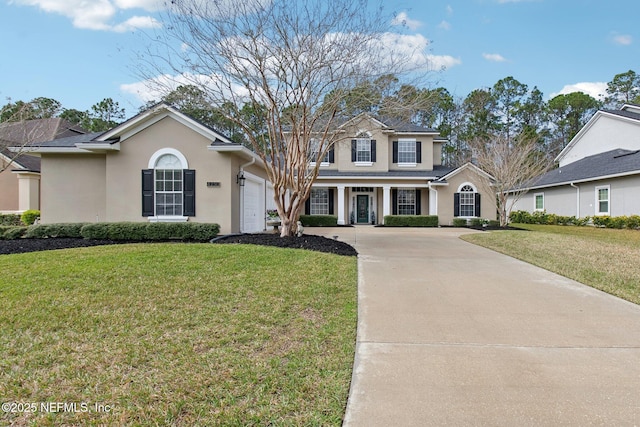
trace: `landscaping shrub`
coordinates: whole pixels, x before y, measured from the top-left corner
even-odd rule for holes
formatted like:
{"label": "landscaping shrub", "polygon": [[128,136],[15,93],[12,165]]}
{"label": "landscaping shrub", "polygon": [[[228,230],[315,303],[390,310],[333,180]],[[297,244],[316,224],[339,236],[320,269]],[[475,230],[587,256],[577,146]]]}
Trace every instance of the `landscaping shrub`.
{"label": "landscaping shrub", "polygon": [[82,237],[90,239],[129,240],[135,241],[152,240],[158,241],[175,239],[180,240],[207,241],[215,237],[219,232],[219,224],[182,222],[176,223],[117,222],[115,223],[100,223],[88,224],[83,227],[81,231]]}
{"label": "landscaping shrub", "polygon": [[26,232],[26,227],[22,226],[0,226],[0,240],[11,240],[21,238]]}
{"label": "landscaping shrub", "polygon": [[471,218],[469,222],[470,226],[473,227],[481,227],[485,224],[485,220],[481,218]]}
{"label": "landscaping shrub", "polygon": [[337,217],[330,215],[301,215],[300,220],[303,226],[308,227],[330,227],[337,226]]}
{"label": "landscaping shrub", "polygon": [[466,227],[467,225],[467,219],[465,218],[454,218],[453,221],[453,226],[458,227]]}
{"label": "landscaping shrub", "polygon": [[14,214],[0,214],[0,226],[18,226],[23,225],[21,221],[21,219],[20,215]]}
{"label": "landscaping shrub", "polygon": [[26,226],[30,226],[30,225],[34,224],[35,220],[40,217],[40,211],[38,210],[25,210],[27,211],[23,212],[20,218],[22,223]]}
{"label": "landscaping shrub", "polygon": [[28,226],[24,235],[25,238],[81,238],[81,230],[84,224],[82,223],[58,223],[56,224],[39,224]]}
{"label": "landscaping shrub", "polygon": [[415,227],[437,227],[439,222],[438,220],[438,216],[434,215],[388,215],[384,217],[384,226]]}
{"label": "landscaping shrub", "polygon": [[489,220],[488,222],[488,226],[492,228],[496,228],[500,226],[500,222],[497,220]]}

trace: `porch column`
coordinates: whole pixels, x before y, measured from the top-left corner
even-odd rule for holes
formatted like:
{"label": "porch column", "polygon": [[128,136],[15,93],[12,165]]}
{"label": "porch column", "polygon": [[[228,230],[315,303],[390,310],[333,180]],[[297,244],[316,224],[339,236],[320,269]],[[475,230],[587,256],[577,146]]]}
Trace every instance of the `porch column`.
{"label": "porch column", "polygon": [[429,215],[437,215],[438,213],[438,194],[436,189],[430,186],[429,189]]}
{"label": "porch column", "polygon": [[33,209],[40,210],[40,173],[34,172],[16,171],[18,180],[19,196],[19,204],[18,209],[22,211]]}
{"label": "porch column", "polygon": [[345,185],[337,185],[338,195],[337,193],[338,200],[338,204],[337,206],[338,214],[337,225],[345,225],[345,202],[344,204],[345,196]]}
{"label": "porch column", "polygon": [[391,187],[389,186],[383,186],[383,216],[382,221],[378,221],[382,224],[384,224],[384,217],[391,214]]}

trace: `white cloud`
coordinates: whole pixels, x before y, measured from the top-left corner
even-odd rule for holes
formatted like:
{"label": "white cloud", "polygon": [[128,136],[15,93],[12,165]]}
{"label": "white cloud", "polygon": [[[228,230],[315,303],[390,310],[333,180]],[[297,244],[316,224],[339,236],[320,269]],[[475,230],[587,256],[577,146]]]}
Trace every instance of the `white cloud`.
{"label": "white cloud", "polygon": [[632,36],[628,35],[614,35],[613,38],[614,43],[621,45],[631,45],[633,41],[633,40]]}
{"label": "white cloud", "polygon": [[444,20],[440,22],[437,27],[445,30],[449,30],[451,27],[450,23]]}
{"label": "white cloud", "polygon": [[449,5],[447,5],[445,9],[447,14],[450,15],[454,14],[453,13],[453,8]]}
{"label": "white cloud", "polygon": [[411,30],[415,30],[422,25],[420,21],[410,19],[406,12],[400,12],[392,21],[392,25],[405,26]]}
{"label": "white cloud", "polygon": [[484,59],[485,59],[492,62],[505,62],[508,60],[501,55],[496,53],[496,54],[483,53],[482,55]]}
{"label": "white cloud", "polygon": [[598,100],[602,100],[606,95],[607,83],[603,82],[582,82],[574,84],[566,85],[558,92],[550,94],[550,99],[558,95],[564,95],[575,92],[582,92]]}
{"label": "white cloud", "polygon": [[74,27],[84,29],[121,32],[143,28],[154,28],[160,26],[159,22],[152,17],[136,16],[131,17],[119,24],[112,23],[113,18],[122,10],[134,8],[139,8],[147,10],[157,10],[161,4],[160,0],[44,0],[15,0],[15,4],[37,7],[45,12],[60,14],[72,20]]}
{"label": "white cloud", "polygon": [[389,53],[390,57],[403,58],[407,58],[405,65],[405,71],[419,69],[433,71],[439,71],[460,64],[462,60],[446,55],[438,55],[428,54],[427,51],[430,41],[421,34],[409,35],[394,33],[384,33],[381,39],[382,50]]}

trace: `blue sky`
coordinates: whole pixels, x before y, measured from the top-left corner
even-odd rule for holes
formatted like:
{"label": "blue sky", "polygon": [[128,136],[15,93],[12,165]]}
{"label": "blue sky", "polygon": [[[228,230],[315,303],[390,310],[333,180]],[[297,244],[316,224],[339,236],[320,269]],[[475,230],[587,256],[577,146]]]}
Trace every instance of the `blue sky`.
{"label": "blue sky", "polygon": [[[640,74],[640,0],[619,0],[612,2],[597,0],[478,0],[425,1],[391,0],[384,2],[385,7],[396,12],[399,19],[406,23],[403,34],[429,40],[427,51],[434,65],[445,66],[445,71],[431,73],[428,80],[433,87],[445,87],[454,95],[464,97],[474,89],[493,86],[500,79],[511,76],[532,88],[537,85],[547,99],[556,94],[580,90],[596,97],[616,75],[632,69]],[[136,53],[144,49],[145,33],[158,26],[157,12],[162,0],[0,0],[0,105],[4,105],[8,98],[27,101],[40,96],[55,98],[66,108],[87,109],[104,98],[111,97],[127,110],[128,117],[135,114],[144,100],[153,96],[145,92],[136,73]]]}

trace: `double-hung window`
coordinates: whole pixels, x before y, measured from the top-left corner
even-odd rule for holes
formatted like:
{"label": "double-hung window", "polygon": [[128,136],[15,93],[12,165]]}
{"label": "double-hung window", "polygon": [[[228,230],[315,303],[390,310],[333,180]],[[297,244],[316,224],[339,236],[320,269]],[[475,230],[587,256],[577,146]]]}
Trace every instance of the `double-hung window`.
{"label": "double-hung window", "polygon": [[142,216],[147,217],[152,221],[184,221],[191,216],[195,216],[195,170],[190,170],[185,157],[177,150],[166,148],[156,152],[149,161],[149,169],[142,170]]}
{"label": "double-hung window", "polygon": [[[318,160],[320,142],[314,138],[310,140],[309,147],[309,159],[311,164],[315,164]],[[324,157],[320,161],[323,166],[329,165],[330,161],[329,156],[329,152],[327,152]]]}
{"label": "double-hung window", "polygon": [[534,210],[537,211],[544,211],[544,193],[538,193],[534,194]]}
{"label": "double-hung window", "polygon": [[398,140],[398,165],[416,165],[416,140]]}
{"label": "double-hung window", "polygon": [[413,189],[397,189],[397,215],[416,215],[416,191]]}
{"label": "double-hung window", "polygon": [[[183,216],[183,173],[182,169],[174,168],[169,168],[174,165],[161,165],[161,169],[155,168],[155,211],[157,216]],[[175,156],[170,155],[164,155],[158,162],[158,167],[162,162],[173,161],[166,158]]]}
{"label": "double-hung window", "polygon": [[363,163],[371,163],[371,140],[368,138],[358,138],[356,141],[357,146],[356,147],[356,162]]}
{"label": "double-hung window", "polygon": [[596,210],[595,215],[610,215],[610,186],[606,186],[600,186],[595,188],[596,196]]}
{"label": "double-hung window", "polygon": [[329,205],[329,192],[327,188],[315,188],[311,190],[310,203],[310,215],[326,215],[330,214]]}
{"label": "double-hung window", "polygon": [[460,216],[465,217],[475,217],[475,191],[471,186],[467,185],[460,190]]}

